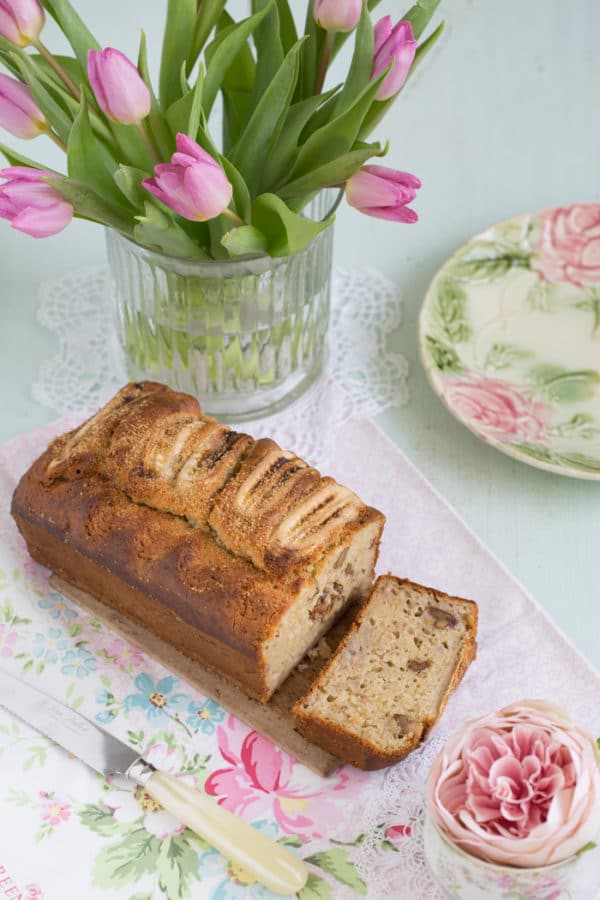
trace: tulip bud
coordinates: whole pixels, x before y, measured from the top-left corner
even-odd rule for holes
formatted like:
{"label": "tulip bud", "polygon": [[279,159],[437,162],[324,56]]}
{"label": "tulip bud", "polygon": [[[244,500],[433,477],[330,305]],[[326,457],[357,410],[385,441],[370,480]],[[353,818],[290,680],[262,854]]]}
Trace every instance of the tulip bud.
{"label": "tulip bud", "polygon": [[155,177],[141,182],[146,189],[182,217],[194,221],[205,221],[216,217],[226,210],[232,198],[232,186],[220,165],[192,139],[183,134],[176,134],[177,152],[173,154],[170,164],[160,164],[155,167]]}
{"label": "tulip bud", "polygon": [[370,216],[406,223],[417,222],[418,215],[406,205],[416,198],[416,190],[421,187],[421,181],[414,175],[380,166],[365,166],[349,178],[346,184],[346,195],[349,205]]}
{"label": "tulip bud", "polygon": [[101,51],[88,50],[88,76],[97,101],[102,110],[112,121],[122,124],[137,124],[149,114],[151,106],[151,99],[149,90],[135,65],[121,52],[112,48],[107,48]]}
{"label": "tulip bud", "polygon": [[357,26],[361,16],[363,0],[314,0],[313,13],[316,23],[322,28],[329,31],[344,32],[350,32]]}
{"label": "tulip bud", "polygon": [[18,138],[31,139],[48,130],[48,124],[42,112],[35,102],[29,88],[24,84],[4,74],[0,74],[0,125]]}
{"label": "tulip bud", "polygon": [[18,46],[23,47],[36,42],[45,23],[45,14],[38,0],[0,0],[0,35]]}
{"label": "tulip bud", "polygon": [[392,68],[381,84],[375,98],[381,101],[394,97],[405,83],[416,52],[417,43],[414,37],[411,23],[405,20],[392,27],[392,21],[390,16],[384,16],[374,27],[374,58],[372,74],[372,78],[376,78],[393,62]]}
{"label": "tulip bud", "polygon": [[47,237],[60,232],[71,222],[73,215],[73,207],[50,185],[43,180],[47,178],[59,178],[54,173],[21,166],[17,166],[0,170],[0,177],[7,179],[6,183],[0,186],[0,217],[9,220],[13,228],[36,238]]}

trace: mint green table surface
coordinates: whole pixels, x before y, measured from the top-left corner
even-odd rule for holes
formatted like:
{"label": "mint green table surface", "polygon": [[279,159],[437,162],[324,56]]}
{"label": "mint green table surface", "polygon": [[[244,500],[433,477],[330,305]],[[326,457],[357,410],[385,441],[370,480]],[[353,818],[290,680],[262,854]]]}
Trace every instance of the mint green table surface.
{"label": "mint green table surface", "polygon": [[[584,654],[600,667],[600,483],[576,481],[545,473],[509,459],[480,442],[450,416],[428,386],[416,355],[418,308],[430,277],[455,247],[487,225],[517,213],[563,203],[600,200],[600,116],[598,112],[600,5],[594,0],[445,0],[442,4],[448,27],[441,44],[419,71],[379,132],[393,144],[386,163],[418,174],[425,184],[416,204],[421,221],[413,227],[369,219],[343,206],[337,219],[335,261],[339,266],[376,268],[400,285],[404,294],[404,321],[389,343],[411,360],[410,404],[379,417],[381,426],[538,600]],[[33,401],[30,388],[42,360],[56,351],[55,340],[35,320],[38,284],[77,268],[101,265],[105,257],[101,228],[77,222],[53,240],[33,241],[0,222],[0,354],[1,394],[0,441],[42,424],[55,415]],[[79,11],[102,43],[116,46],[135,57],[140,24],[147,30],[153,67],[158,65],[157,47],[164,10],[164,2],[74,0]],[[21,145],[24,152],[60,167],[60,152],[45,139]],[[385,0],[378,9],[397,18],[404,8]],[[47,42],[57,47],[48,27]]]}

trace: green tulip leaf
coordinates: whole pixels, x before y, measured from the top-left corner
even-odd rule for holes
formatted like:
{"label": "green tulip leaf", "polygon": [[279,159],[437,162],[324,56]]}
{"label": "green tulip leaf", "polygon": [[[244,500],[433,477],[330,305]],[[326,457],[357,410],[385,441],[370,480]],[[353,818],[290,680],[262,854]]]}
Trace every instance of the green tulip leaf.
{"label": "green tulip leaf", "polygon": [[302,146],[290,176],[290,181],[294,180],[314,169],[333,161],[349,152],[353,146],[360,131],[363,121],[388,70],[386,69],[379,77],[368,84],[349,108],[313,133]]}
{"label": "green tulip leaf", "polygon": [[[271,5],[270,9],[254,32],[254,40],[257,62],[252,101],[253,107],[257,104],[276,75],[284,59],[284,53],[281,39],[278,9],[277,5]],[[268,0],[252,0],[252,13],[258,12],[267,4]]]}
{"label": "green tulip leaf", "polygon": [[128,236],[133,236],[134,223],[130,215],[126,215],[87,185],[70,179],[47,179],[48,183],[66,200],[72,204],[75,212],[79,217],[100,223],[118,230]]}
{"label": "green tulip leaf", "polygon": [[266,190],[270,190],[278,184],[290,170],[296,156],[301,135],[316,111],[326,103],[336,93],[337,87],[326,93],[313,96],[292,105],[289,109],[277,140],[272,143],[263,172],[262,186]]}
{"label": "green tulip leaf", "polygon": [[10,166],[23,166],[50,172],[55,172],[55,174],[60,175],[60,174],[50,167],[42,163],[37,162],[13,150],[0,142],[0,152],[6,159]]}
{"label": "green tulip leaf", "polygon": [[303,45],[300,61],[300,67],[297,87],[294,98],[294,102],[298,102],[315,94],[317,72],[325,41],[325,31],[317,26],[314,18],[313,9],[314,0],[309,0],[305,24],[305,35],[309,38]]}
{"label": "green tulip leaf", "polygon": [[367,6],[363,4],[360,22],[355,33],[355,39],[354,52],[346,80],[342,91],[338,94],[333,109],[334,115],[338,115],[348,108],[370,82],[373,68],[374,48],[374,31],[370,15]]}
{"label": "green tulip leaf", "polygon": [[192,41],[192,48],[190,58],[188,64],[188,73],[189,73],[203,48],[213,28],[217,25],[226,5],[226,0],[203,0],[200,4]]}
{"label": "green tulip leaf", "polygon": [[263,194],[255,199],[252,208],[252,224],[265,235],[268,243],[268,252],[273,257],[292,255],[299,252],[304,247],[317,235],[332,224],[333,217],[325,221],[317,222],[308,219],[290,210],[281,198],[273,194]]}
{"label": "green tulip leaf", "polygon": [[294,19],[288,0],[277,0],[277,5],[279,20],[281,45],[282,44],[284,55],[287,54],[297,41],[298,37]]}
{"label": "green tulip leaf", "polygon": [[230,160],[220,154],[216,154],[217,159],[223,168],[233,188],[233,200],[236,212],[243,220],[248,221],[251,215],[251,200],[247,185],[239,172]]}
{"label": "green tulip leaf", "polygon": [[[247,40],[242,45],[226,72],[221,85],[224,109],[222,130],[223,142],[223,152],[227,154],[238,139],[253,109],[253,88],[256,76],[256,63]],[[219,33],[235,24],[234,20],[224,11],[218,23]]]}
{"label": "green tulip leaf", "polygon": [[222,90],[223,102],[223,126],[222,130],[223,152],[228,154],[237,141],[247,122],[252,110],[252,91],[227,89],[223,86]]}
{"label": "green tulip leaf", "polygon": [[130,212],[129,205],[123,201],[123,197],[114,181],[113,174],[116,167],[105,147],[95,136],[90,123],[86,97],[82,95],[80,108],[69,135],[67,151],[68,176],[73,180],[89,186],[99,195],[115,204],[126,215]]}
{"label": "green tulip leaf", "polygon": [[264,254],[268,251],[268,242],[265,236],[260,230],[253,226],[249,225],[244,225],[230,230],[222,237],[221,242],[231,257],[236,257],[249,255]]}
{"label": "green tulip leaf", "polygon": [[138,59],[138,69],[150,93],[151,101],[150,112],[146,122],[153,142],[162,158],[167,161],[175,149],[175,143],[167,120],[156,98],[149,72],[147,57],[147,42],[145,33],[142,29]]}
{"label": "green tulip leaf", "polygon": [[429,23],[441,1],[442,0],[418,0],[405,14],[401,20],[408,20],[412,26],[415,39],[418,39]]}
{"label": "green tulip leaf", "polygon": [[243,176],[251,192],[253,187],[260,183],[261,172],[271,144],[277,141],[292,99],[298,75],[299,54],[304,38],[290,50],[253,112],[230,155],[232,160]]}
{"label": "green tulip leaf", "polygon": [[266,6],[257,13],[220,31],[206,50],[207,69],[203,91],[203,111],[208,118],[218,92],[228,71],[245,43],[269,11],[275,0],[268,0]]}
{"label": "green tulip leaf", "polygon": [[424,58],[437,42],[444,30],[445,26],[445,22],[443,20],[432,33],[427,38],[427,39],[419,44],[416,50],[415,57],[409,73],[409,77],[413,74],[417,66]]}
{"label": "green tulip leaf", "polygon": [[44,0],[43,5],[55,20],[72,47],[83,72],[87,74],[87,65],[88,49],[100,49],[100,45],[70,3],[66,0]]}
{"label": "green tulip leaf", "polygon": [[134,228],[133,235],[136,241],[152,249],[171,255],[186,258],[195,258],[208,259],[210,255],[205,248],[200,247],[171,217],[157,207],[147,203],[145,209],[145,215],[136,217],[137,223]]}
{"label": "green tulip leaf", "polygon": [[121,192],[134,207],[141,209],[145,207],[146,203],[151,202],[153,196],[142,186],[142,181],[148,177],[147,173],[136,168],[124,165],[120,165],[114,174],[113,178],[115,183]]}
{"label": "green tulip leaf", "polygon": [[165,113],[165,117],[170,128],[173,134],[182,133],[187,135],[194,103],[194,90],[190,90],[171,105]]}
{"label": "green tulip leaf", "polygon": [[283,199],[288,200],[316,192],[325,188],[343,184],[373,156],[383,156],[387,151],[387,145],[383,148],[378,144],[371,144],[358,147],[348,152],[337,156],[330,162],[318,167],[278,188],[278,193]]}
{"label": "green tulip leaf", "polygon": [[192,45],[196,23],[197,5],[197,0],[168,0],[162,50],[159,79],[159,90],[160,102],[163,109],[167,109],[181,96],[182,92],[179,75],[182,64],[190,59],[192,52]]}

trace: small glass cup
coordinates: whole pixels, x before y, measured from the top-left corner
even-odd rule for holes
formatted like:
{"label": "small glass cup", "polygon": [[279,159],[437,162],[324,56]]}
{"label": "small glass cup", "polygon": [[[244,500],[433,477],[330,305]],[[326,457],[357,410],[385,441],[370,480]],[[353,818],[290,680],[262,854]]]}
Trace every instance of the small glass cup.
{"label": "small glass cup", "polygon": [[600,886],[600,849],[596,847],[554,864],[535,868],[521,868],[490,863],[469,854],[451,842],[440,830],[434,821],[431,813],[427,810],[424,831],[424,846],[426,859],[437,882],[447,896],[461,900],[596,900]]}

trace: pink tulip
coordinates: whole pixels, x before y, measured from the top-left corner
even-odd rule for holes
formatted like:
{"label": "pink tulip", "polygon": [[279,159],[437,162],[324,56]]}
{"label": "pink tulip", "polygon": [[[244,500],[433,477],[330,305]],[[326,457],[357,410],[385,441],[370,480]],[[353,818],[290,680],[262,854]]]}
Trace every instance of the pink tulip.
{"label": "pink tulip", "polygon": [[61,231],[70,223],[73,216],[73,207],[50,185],[45,182],[44,178],[59,178],[54,173],[20,166],[0,170],[0,177],[8,180],[0,188],[0,217],[9,220],[13,228],[36,238],[51,236]]}
{"label": "pink tulip", "polygon": [[135,65],[121,52],[113,48],[107,48],[101,51],[88,50],[88,76],[97,101],[103,111],[111,120],[121,124],[137,124],[150,113],[151,99],[149,90]]}
{"label": "pink tulip", "polygon": [[232,187],[220,165],[192,139],[182,133],[176,136],[177,152],[173,154],[170,164],[160,164],[155,167],[155,177],[141,182],[146,189],[182,217],[194,221],[205,221],[216,217],[226,210],[232,198]]}
{"label": "pink tulip", "polygon": [[375,39],[372,78],[376,78],[393,62],[393,67],[380,86],[375,99],[382,101],[394,96],[404,85],[415,56],[417,43],[414,37],[411,23],[405,20],[392,27],[392,21],[390,16],[385,16],[375,25],[374,32]]}
{"label": "pink tulip", "polygon": [[31,139],[48,130],[48,125],[42,112],[36,104],[28,87],[24,84],[4,74],[0,74],[0,125],[18,138]]}
{"label": "pink tulip", "polygon": [[45,14],[38,0],[0,0],[0,34],[8,40],[17,45],[23,47],[36,42],[45,23]]}
{"label": "pink tulip", "polygon": [[314,0],[313,13],[316,23],[322,28],[330,31],[351,32],[357,25],[361,16],[363,0]]}
{"label": "pink tulip", "polygon": [[346,184],[346,194],[348,203],[366,215],[407,223],[417,222],[418,215],[406,205],[416,198],[416,190],[421,187],[421,181],[414,175],[385,167],[373,165],[364,167],[350,177]]}

